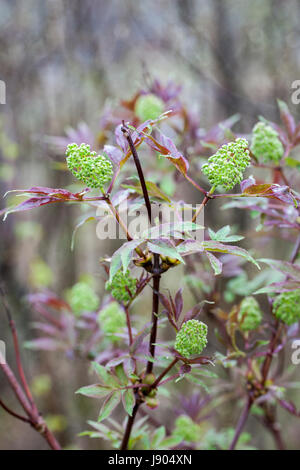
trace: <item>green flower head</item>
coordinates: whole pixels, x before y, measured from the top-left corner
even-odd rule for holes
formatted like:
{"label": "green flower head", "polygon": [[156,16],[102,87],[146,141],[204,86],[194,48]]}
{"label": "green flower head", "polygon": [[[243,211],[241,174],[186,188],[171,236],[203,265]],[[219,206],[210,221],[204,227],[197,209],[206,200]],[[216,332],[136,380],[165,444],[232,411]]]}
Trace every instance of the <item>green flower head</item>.
{"label": "green flower head", "polygon": [[273,312],[277,318],[288,325],[290,325],[300,320],[300,289],[296,289],[296,290],[288,292],[284,292],[277,296],[273,304]]}
{"label": "green flower head", "polygon": [[111,282],[108,281],[105,286],[106,290],[110,291],[112,296],[117,300],[124,303],[124,304],[128,303],[131,299],[131,297],[135,295],[136,291],[136,287],[137,279],[130,277],[130,272],[128,269],[125,273],[120,269],[113,278]]}
{"label": "green flower head", "polygon": [[250,163],[250,158],[247,139],[238,138],[234,141],[222,146],[217,152],[208,159],[208,163],[205,163],[202,167],[202,171],[208,178],[211,185],[215,187],[221,186],[228,190],[232,189],[237,184],[243,180],[243,173]]}
{"label": "green flower head", "polygon": [[99,304],[99,298],[95,292],[87,283],[83,282],[77,282],[67,293],[67,299],[71,307],[73,312],[77,315],[79,315],[85,311],[94,311],[98,308]]}
{"label": "green flower head", "polygon": [[117,302],[110,302],[104,309],[100,311],[98,318],[98,322],[102,331],[105,333],[112,335],[116,333],[119,333],[126,324],[126,319],[125,314],[123,310]]}
{"label": "green flower head", "polygon": [[207,325],[200,321],[192,319],[184,323],[179,331],[176,336],[175,345],[175,350],[179,352],[183,357],[189,358],[194,355],[199,355],[207,345]]}
{"label": "green flower head", "polygon": [[280,161],[283,155],[284,151],[283,145],[279,139],[278,133],[269,125],[268,125],[263,122],[258,122],[254,127],[252,133],[252,139],[251,150],[255,157],[265,162],[273,162],[276,164]]}
{"label": "green flower head", "polygon": [[241,328],[241,330],[246,332],[252,330],[256,329],[260,324],[262,319],[262,314],[258,303],[254,297],[250,296],[249,297],[245,297],[241,303],[237,318]]}
{"label": "green flower head", "polygon": [[142,95],[138,97],[136,101],[134,110],[137,117],[143,122],[149,120],[153,120],[158,118],[164,111],[164,102],[154,94],[148,94],[146,95]]}
{"label": "green flower head", "polygon": [[73,143],[68,145],[66,152],[67,158],[67,165],[69,169],[77,179],[85,183],[89,188],[103,188],[104,184],[111,180],[113,173],[113,166],[109,159],[103,155],[97,155],[96,152],[90,150],[90,146],[83,143],[79,146],[75,143]]}

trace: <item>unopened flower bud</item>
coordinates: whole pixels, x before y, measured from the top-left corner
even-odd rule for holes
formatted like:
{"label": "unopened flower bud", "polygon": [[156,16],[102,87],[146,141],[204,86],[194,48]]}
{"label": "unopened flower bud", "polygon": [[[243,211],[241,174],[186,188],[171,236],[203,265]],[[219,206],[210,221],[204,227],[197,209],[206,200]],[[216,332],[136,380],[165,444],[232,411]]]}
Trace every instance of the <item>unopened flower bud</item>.
{"label": "unopened flower bud", "polygon": [[258,160],[261,160],[266,163],[271,162],[278,164],[282,157],[284,152],[283,146],[275,129],[269,125],[263,122],[258,122],[254,127],[252,133],[252,139],[251,150],[252,152]]}
{"label": "unopened flower bud", "polygon": [[241,330],[246,332],[252,330],[256,329],[260,324],[262,319],[262,315],[259,304],[254,297],[250,296],[244,298],[240,305],[240,308],[238,314],[238,320]]}
{"label": "unopened flower bud", "polygon": [[89,188],[103,188],[104,184],[111,180],[113,173],[112,164],[106,156],[96,154],[96,152],[90,150],[90,146],[84,143],[79,146],[74,143],[68,145],[66,152],[67,158],[67,166],[76,178],[85,183]]}
{"label": "unopened flower bud", "polygon": [[232,189],[237,184],[241,182],[243,178],[243,173],[250,163],[250,158],[247,139],[238,138],[234,141],[222,146],[217,152],[208,159],[208,163],[205,163],[202,167],[203,173],[208,177],[210,184],[214,187],[221,186],[228,190]]}
{"label": "unopened flower bud", "polygon": [[207,325],[200,321],[193,319],[184,323],[181,328],[177,334],[175,344],[175,350],[179,353],[184,357],[189,358],[194,355],[199,355],[206,346],[207,344]]}
{"label": "unopened flower bud", "polygon": [[77,315],[79,315],[85,311],[94,311],[98,308],[99,304],[99,299],[97,295],[90,285],[84,282],[77,282],[67,293],[67,299],[71,307],[73,312]]}
{"label": "unopened flower bud", "polygon": [[160,98],[153,94],[148,94],[146,95],[142,95],[137,98],[135,105],[135,113],[138,118],[143,122],[148,120],[152,120],[156,119],[163,113],[164,109],[164,102]]}
{"label": "unopened flower bud", "polygon": [[300,289],[296,289],[296,290],[288,292],[284,292],[277,296],[273,304],[273,312],[277,318],[288,325],[290,325],[300,320]]}
{"label": "unopened flower bud", "polygon": [[128,303],[135,294],[136,292],[136,287],[137,279],[130,276],[130,272],[128,269],[125,273],[120,269],[115,275],[111,281],[112,282],[107,282],[105,286],[106,290],[110,291],[112,296],[117,300],[124,303]]}

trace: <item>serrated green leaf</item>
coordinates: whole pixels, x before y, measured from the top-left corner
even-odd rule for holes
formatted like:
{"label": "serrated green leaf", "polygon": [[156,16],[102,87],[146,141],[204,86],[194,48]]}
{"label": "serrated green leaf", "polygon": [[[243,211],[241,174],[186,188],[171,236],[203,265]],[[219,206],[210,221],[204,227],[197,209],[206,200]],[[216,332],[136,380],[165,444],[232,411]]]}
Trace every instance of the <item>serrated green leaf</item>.
{"label": "serrated green leaf", "polygon": [[107,387],[103,386],[99,384],[95,384],[93,385],[85,386],[81,388],[74,393],[79,394],[92,398],[100,398],[105,396],[111,393],[111,389]]}
{"label": "serrated green leaf", "polygon": [[111,388],[120,388],[120,385],[115,377],[103,366],[98,363],[94,362],[92,364],[93,369],[99,376],[102,380],[104,384]]}
{"label": "serrated green leaf", "polygon": [[190,374],[186,374],[186,376],[187,380],[202,387],[207,393],[209,393],[209,389],[205,383],[199,378],[195,376]]}
{"label": "serrated green leaf", "polygon": [[124,408],[128,415],[132,416],[133,409],[135,404],[135,398],[134,394],[133,389],[128,389],[122,392],[122,401]]}
{"label": "serrated green leaf", "polygon": [[166,433],[165,427],[163,426],[162,426],[158,428],[153,435],[152,442],[152,448],[155,449],[158,447],[161,442],[165,437]]}
{"label": "serrated green leaf", "polygon": [[115,367],[115,371],[116,375],[118,378],[121,384],[122,385],[126,386],[128,383],[128,378],[124,370],[123,363],[119,364]]}
{"label": "serrated green leaf", "polygon": [[179,436],[170,436],[162,441],[159,446],[157,450],[166,450],[172,448],[176,446],[181,442],[182,442],[182,438]]}
{"label": "serrated green leaf", "polygon": [[230,254],[242,257],[254,264],[259,270],[261,269],[259,265],[255,259],[244,249],[236,246],[226,245],[223,244],[217,241],[206,241],[202,243],[205,251],[210,251],[223,253]]}
{"label": "serrated green leaf", "polygon": [[177,259],[183,263],[185,264],[184,260],[178,252],[176,248],[171,242],[170,240],[166,239],[156,239],[158,240],[154,240],[148,241],[148,247],[151,252],[161,254],[168,257],[172,258]]}
{"label": "serrated green leaf", "polygon": [[119,403],[121,399],[121,393],[120,391],[116,391],[112,393],[111,393],[109,397],[104,402],[102,407],[98,418],[98,422],[100,422],[109,417],[112,412]]}
{"label": "serrated green leaf", "polygon": [[228,224],[215,233],[212,229],[208,229],[209,235],[211,239],[212,240],[222,242],[235,242],[244,239],[244,237],[239,235],[229,235],[231,228]]}
{"label": "serrated green leaf", "polygon": [[123,271],[126,272],[133,255],[133,251],[143,242],[142,238],[137,240],[132,240],[123,244],[114,254],[111,259],[109,277],[109,283],[120,268],[123,267]]}
{"label": "serrated green leaf", "polygon": [[217,258],[209,252],[206,252],[206,255],[210,263],[210,264],[214,271],[214,273],[216,276],[220,274],[222,271],[222,262],[217,259],[219,258]]}

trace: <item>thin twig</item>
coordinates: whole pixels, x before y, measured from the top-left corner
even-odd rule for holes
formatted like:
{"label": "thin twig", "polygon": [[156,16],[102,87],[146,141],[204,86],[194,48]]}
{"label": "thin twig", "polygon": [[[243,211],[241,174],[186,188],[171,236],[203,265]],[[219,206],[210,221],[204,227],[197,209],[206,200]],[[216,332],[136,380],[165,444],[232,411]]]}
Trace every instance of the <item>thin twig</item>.
{"label": "thin twig", "polygon": [[19,375],[26,395],[30,403],[33,410],[38,413],[37,407],[36,406],[31,392],[25,376],[24,370],[22,365],[20,351],[18,337],[15,323],[13,319],[12,314],[8,305],[3,287],[0,284],[0,293],[2,298],[2,302],[7,315],[8,321],[12,334],[15,352],[16,362],[18,370]]}
{"label": "thin twig", "polygon": [[163,378],[173,367],[177,363],[179,359],[178,358],[174,358],[173,360],[164,370],[150,387],[150,389],[153,389],[157,387],[160,383]]}
{"label": "thin twig", "polygon": [[4,402],[0,399],[0,405],[7,413],[20,420],[27,423],[31,423],[30,419],[21,415],[20,415],[12,410],[10,408],[6,406]]}
{"label": "thin twig", "polygon": [[147,188],[143,172],[141,165],[136,148],[135,147],[131,136],[130,129],[126,126],[124,121],[123,120],[121,130],[126,138],[128,142],[131,152],[133,156],[136,167],[140,181],[143,194],[150,222],[151,222],[151,205]]}

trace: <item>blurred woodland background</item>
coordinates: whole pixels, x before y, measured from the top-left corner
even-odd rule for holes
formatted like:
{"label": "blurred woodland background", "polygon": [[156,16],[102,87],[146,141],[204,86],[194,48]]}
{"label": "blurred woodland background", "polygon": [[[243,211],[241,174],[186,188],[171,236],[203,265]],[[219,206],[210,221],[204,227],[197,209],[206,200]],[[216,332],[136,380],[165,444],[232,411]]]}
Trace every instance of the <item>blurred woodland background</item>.
{"label": "blurred woodland background", "polygon": [[[292,82],[300,78],[300,2],[293,0],[177,0],[84,0],[0,0],[0,79],[6,82],[6,105],[0,105],[0,179],[1,197],[7,190],[28,188],[37,185],[57,188],[70,186],[74,180],[70,174],[60,169],[64,156],[56,151],[50,136],[65,136],[66,129],[80,125],[86,133],[85,123],[95,136],[101,129],[104,109],[116,106],[120,99],[130,99],[150,79],[158,79],[164,84],[171,80],[182,87],[182,101],[201,118],[200,126],[207,129],[216,123],[237,113],[242,116],[235,126],[237,132],[249,132],[259,115],[278,122],[276,98],[285,99],[296,118],[300,118],[300,109],[291,103]],[[96,237],[95,226],[87,224],[78,234],[74,252],[70,251],[72,233],[80,212],[79,208],[62,204],[49,206],[19,215],[11,215],[0,226],[0,280],[4,280],[22,342],[29,340],[35,335],[30,326],[35,317],[25,300],[28,294],[44,286],[61,294],[82,276],[95,275],[99,295],[103,292],[103,274],[99,266],[99,257],[112,252],[109,242],[102,243]],[[87,367],[83,361],[65,358],[65,352],[48,353],[23,350],[24,364],[39,405],[64,446],[71,448],[99,448],[99,442],[76,436],[87,427],[86,420],[95,418],[98,411],[96,401],[73,395],[75,390],[89,382]],[[39,435],[0,410],[0,449],[47,448]],[[245,234],[251,223],[244,214],[227,211],[216,218],[208,207],[205,216],[214,230],[230,221],[240,224],[239,233]],[[291,449],[299,444],[299,422],[284,415],[285,423],[289,423],[284,433]],[[13,363],[13,350],[4,315],[0,313],[0,339],[7,340],[7,359]],[[265,448],[273,447],[272,439],[263,432],[252,437]],[[183,183],[181,196],[199,203],[200,197]],[[14,399],[1,378],[0,391],[8,403]],[[16,197],[13,192],[5,199],[0,199],[0,211]],[[225,409],[223,419],[232,425],[231,409]],[[181,284],[177,274],[174,278],[174,288]],[[161,410],[168,422],[166,406]],[[188,292],[185,307],[190,306]]]}

